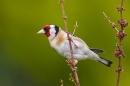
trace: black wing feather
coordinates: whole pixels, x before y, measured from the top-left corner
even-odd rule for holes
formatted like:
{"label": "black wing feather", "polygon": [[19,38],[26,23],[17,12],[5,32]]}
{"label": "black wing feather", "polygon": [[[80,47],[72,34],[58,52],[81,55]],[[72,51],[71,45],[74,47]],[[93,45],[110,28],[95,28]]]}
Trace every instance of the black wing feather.
{"label": "black wing feather", "polygon": [[104,51],[105,50],[93,48],[90,48],[90,50],[96,53],[103,53]]}

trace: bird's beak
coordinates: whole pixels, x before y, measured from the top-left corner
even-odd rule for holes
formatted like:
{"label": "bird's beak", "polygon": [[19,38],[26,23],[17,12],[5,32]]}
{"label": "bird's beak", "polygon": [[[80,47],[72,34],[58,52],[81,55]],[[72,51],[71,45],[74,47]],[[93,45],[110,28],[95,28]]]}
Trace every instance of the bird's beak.
{"label": "bird's beak", "polygon": [[44,34],[46,32],[42,29],[38,32],[36,33],[38,34]]}

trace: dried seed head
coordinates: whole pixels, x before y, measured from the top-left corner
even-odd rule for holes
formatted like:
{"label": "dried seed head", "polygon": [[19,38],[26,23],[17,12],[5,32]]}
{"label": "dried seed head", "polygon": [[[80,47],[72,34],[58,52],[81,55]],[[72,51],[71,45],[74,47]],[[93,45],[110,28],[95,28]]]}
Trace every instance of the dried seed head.
{"label": "dried seed head", "polygon": [[121,72],[123,70],[122,67],[123,66],[121,66],[117,68],[116,71],[117,72]]}
{"label": "dried seed head", "polygon": [[118,42],[117,45],[116,43],[117,48],[114,53],[114,55],[118,58],[125,57],[122,47]]}
{"label": "dried seed head", "polygon": [[62,15],[63,19],[67,19],[67,16],[63,16]]}
{"label": "dried seed head", "polygon": [[114,53],[115,56],[119,58],[123,57],[121,55],[122,53],[123,52],[118,49],[116,49]]}
{"label": "dried seed head", "polygon": [[127,35],[124,31],[120,30],[117,34],[117,36],[116,36],[120,41],[124,39],[125,35],[126,37]]}
{"label": "dried seed head", "polygon": [[112,28],[116,28],[116,24],[112,22],[111,21]]}
{"label": "dried seed head", "polygon": [[59,3],[64,3],[65,0],[60,0]]}
{"label": "dried seed head", "polygon": [[124,11],[125,9],[121,6],[116,6],[118,12]]}
{"label": "dried seed head", "polygon": [[128,22],[126,20],[122,19],[120,20],[118,20],[118,24],[122,27],[124,28],[124,27],[128,26]]}

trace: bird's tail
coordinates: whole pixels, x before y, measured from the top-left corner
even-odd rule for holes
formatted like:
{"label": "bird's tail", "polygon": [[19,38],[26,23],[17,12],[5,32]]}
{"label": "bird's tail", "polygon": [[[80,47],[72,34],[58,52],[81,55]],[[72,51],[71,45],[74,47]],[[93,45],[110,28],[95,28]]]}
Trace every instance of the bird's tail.
{"label": "bird's tail", "polygon": [[101,57],[100,56],[101,60],[99,62],[109,67],[111,67],[111,65],[113,62],[105,59]]}

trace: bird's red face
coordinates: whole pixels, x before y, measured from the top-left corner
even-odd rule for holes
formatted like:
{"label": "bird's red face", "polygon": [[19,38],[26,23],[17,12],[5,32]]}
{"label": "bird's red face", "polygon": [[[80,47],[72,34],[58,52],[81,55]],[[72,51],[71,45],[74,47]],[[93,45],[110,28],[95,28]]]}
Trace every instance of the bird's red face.
{"label": "bird's red face", "polygon": [[43,29],[45,33],[44,33],[48,38],[50,35],[50,25],[47,25],[43,27]]}
{"label": "bird's red face", "polygon": [[41,30],[36,34],[44,34],[50,39],[54,38],[58,33],[59,31],[60,30],[58,26],[54,25],[46,25],[41,29],[43,30]]}

